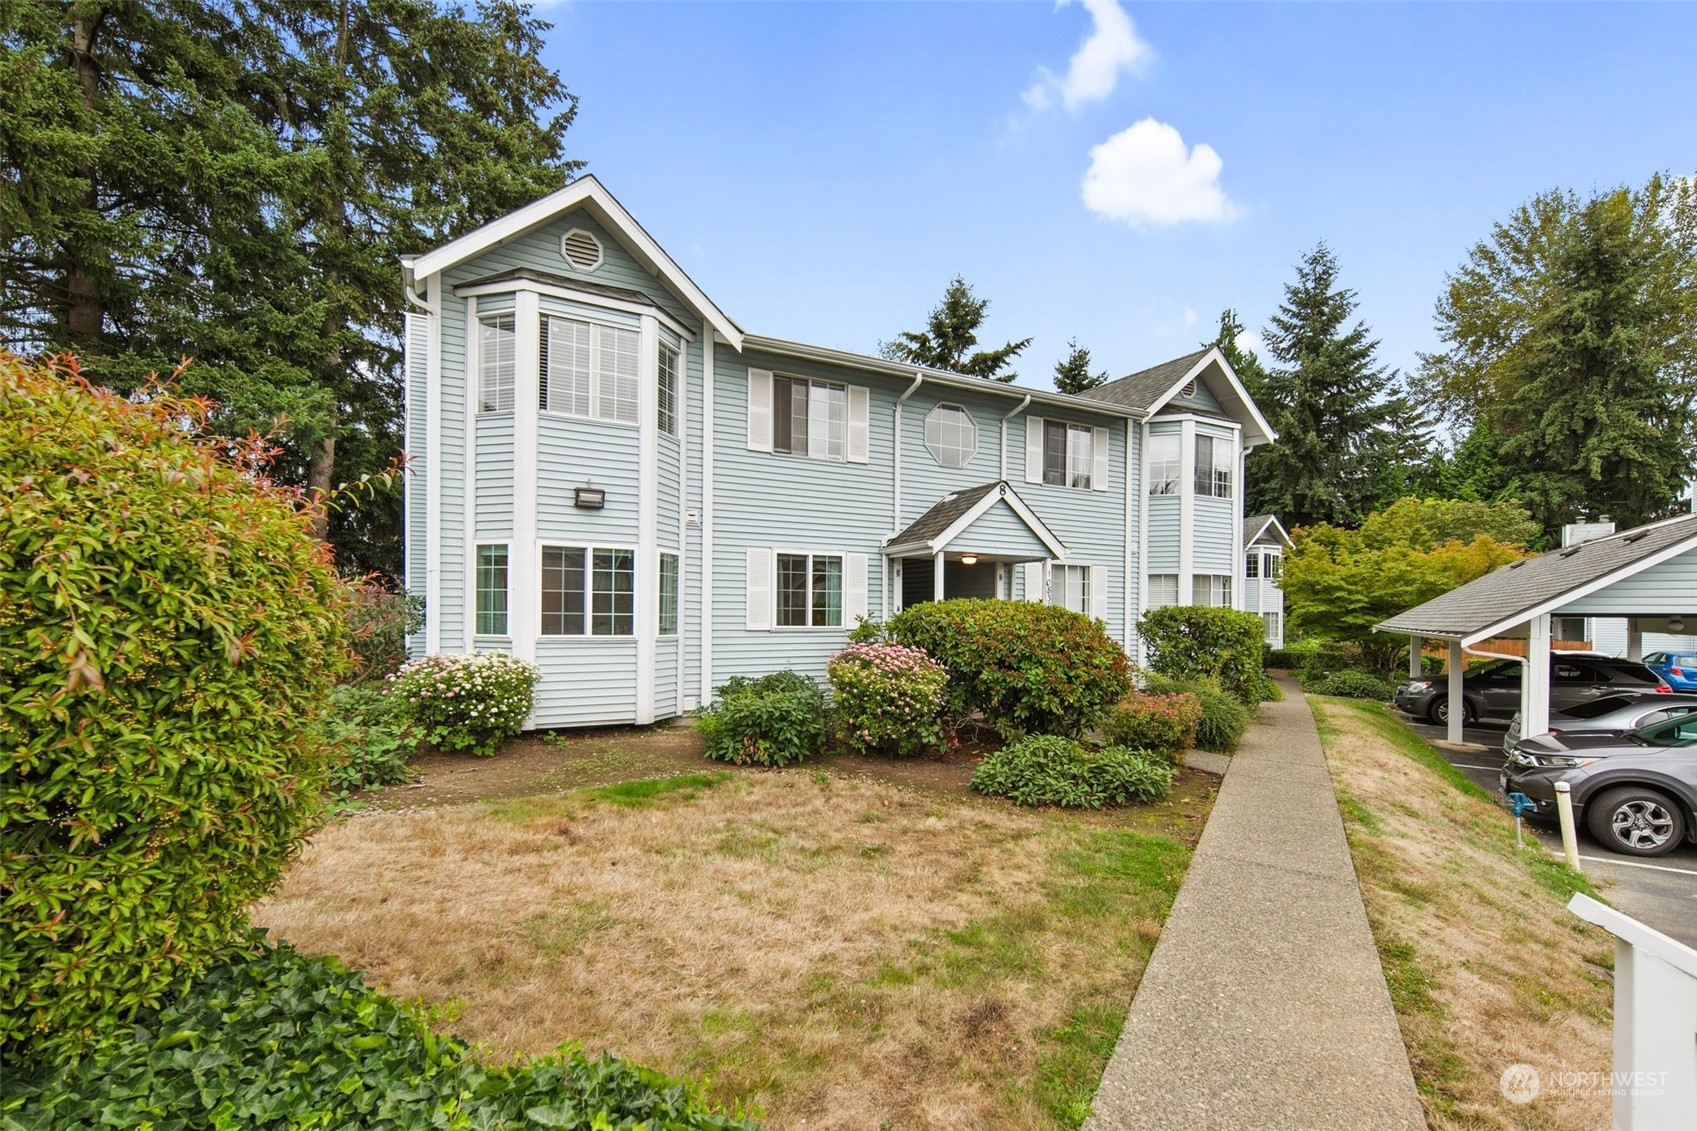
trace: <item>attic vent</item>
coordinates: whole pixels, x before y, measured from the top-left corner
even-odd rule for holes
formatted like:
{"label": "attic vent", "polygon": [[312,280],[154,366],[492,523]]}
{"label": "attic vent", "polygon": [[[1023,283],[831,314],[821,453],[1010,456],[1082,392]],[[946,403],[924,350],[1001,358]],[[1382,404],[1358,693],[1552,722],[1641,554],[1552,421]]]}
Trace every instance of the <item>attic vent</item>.
{"label": "attic vent", "polygon": [[563,258],[573,267],[581,271],[593,271],[603,263],[604,257],[602,245],[595,235],[583,229],[572,229],[563,236],[561,246]]}
{"label": "attic vent", "polygon": [[1650,530],[1644,529],[1627,535],[1622,539],[1623,543],[1628,544],[1634,543],[1646,537]]}
{"label": "attic vent", "polygon": [[1573,556],[1579,552],[1583,548],[1583,544],[1579,544],[1560,551],[1559,557],[1568,558]]}
{"label": "attic vent", "polygon": [[1509,563],[1508,568],[1512,570],[1520,568],[1525,564],[1528,559],[1521,559],[1513,562]]}
{"label": "attic vent", "polygon": [[1178,395],[1184,398],[1190,398],[1194,397],[1197,391],[1197,383],[1195,379],[1191,379],[1180,391]]}

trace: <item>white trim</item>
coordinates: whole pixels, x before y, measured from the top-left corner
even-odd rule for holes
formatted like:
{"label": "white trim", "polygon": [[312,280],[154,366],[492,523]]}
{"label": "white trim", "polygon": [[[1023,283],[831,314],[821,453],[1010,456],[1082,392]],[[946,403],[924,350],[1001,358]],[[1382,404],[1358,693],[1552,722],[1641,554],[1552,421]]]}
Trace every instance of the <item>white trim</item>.
{"label": "white trim", "polygon": [[1140,544],[1133,540],[1133,510],[1135,491],[1141,489],[1141,478],[1134,475],[1135,467],[1134,462],[1136,423],[1128,421],[1125,426],[1125,477],[1123,534],[1124,556],[1122,579],[1122,601],[1123,623],[1122,647],[1130,654],[1134,623],[1134,604],[1131,592],[1132,579],[1138,575],[1135,571],[1135,560]]}
{"label": "white trim", "polygon": [[476,491],[478,416],[478,337],[474,329],[477,323],[477,298],[466,299],[463,345],[465,411],[464,474],[462,565],[462,652],[469,654],[475,651],[475,547],[478,542],[475,511]]}
{"label": "white trim", "polygon": [[1233,581],[1232,609],[1244,610],[1246,593],[1244,573],[1245,559],[1243,544],[1243,523],[1245,450],[1242,446],[1240,433],[1232,438],[1232,482],[1233,507],[1232,511]]}
{"label": "white trim", "polygon": [[[1576,892],[1569,900],[1567,909],[1580,918],[1602,928],[1646,954],[1680,970],[1693,977],[1697,977],[1697,950],[1682,943],[1588,896]],[[1608,863],[1647,866],[1637,862],[1610,857]]]}
{"label": "white trim", "polygon": [[[1210,365],[1216,365],[1225,377],[1232,392],[1262,436],[1247,446],[1252,448],[1262,443],[1269,443],[1277,440],[1277,434],[1262,415],[1221,350],[1217,346],[1211,348],[1181,377],[1171,386],[1165,394],[1147,407],[1147,414],[1152,415],[1179,393],[1190,381],[1198,379]],[[1223,423],[1207,417],[1213,423]]]}
{"label": "white trim", "polygon": [[540,623],[537,536],[537,498],[539,426],[540,313],[538,295],[522,292],[515,297],[515,366],[512,473],[512,547],[509,560],[508,630],[515,658],[535,662],[535,642]]}
{"label": "white trim", "polygon": [[704,705],[710,703],[712,691],[713,608],[715,555],[714,538],[714,448],[715,347],[716,332],[709,326],[704,329],[702,340],[703,402],[702,412],[703,428],[701,497],[702,523],[700,648],[701,652],[698,695],[698,702]]}
{"label": "white trim", "polygon": [[[643,316],[652,316],[685,341],[694,341],[695,333],[663,309],[652,305],[627,301],[566,286],[527,279],[513,279],[507,281],[459,285],[454,288],[455,294],[460,297],[514,294],[521,291],[530,291],[540,295],[562,299],[588,306]],[[620,326],[628,330],[630,326]],[[566,317],[573,315],[556,315]]]}
{"label": "white trim", "polygon": [[689,492],[688,431],[688,396],[689,342],[682,342],[677,352],[677,369],[674,401],[679,487],[677,522],[677,593],[676,606],[677,624],[675,652],[676,675],[673,710],[676,715],[684,715],[687,701],[687,640],[689,620],[687,610],[688,543],[689,539],[687,519]]}
{"label": "white trim", "polygon": [[405,281],[441,272],[495,246],[520,237],[579,205],[603,228],[619,236],[629,252],[675,292],[738,351],[743,349],[743,333],[693,282],[593,175],[589,175],[427,253],[402,260]]}
{"label": "white trim", "polygon": [[[1264,535],[1268,527],[1272,526],[1277,528],[1283,546],[1289,546],[1293,544],[1290,536],[1276,516],[1266,516],[1266,520],[1252,535],[1246,536],[1243,540],[1245,549],[1254,544]],[[1247,455],[1247,450],[1242,454]]]}
{"label": "white trim", "polygon": [[[1139,519],[1138,542],[1138,571],[1137,620],[1133,622],[1133,632],[1137,633],[1136,625],[1148,608],[1149,573],[1147,559],[1142,556],[1142,550],[1147,547],[1149,509],[1147,489],[1149,466],[1149,442],[1151,433],[1149,424],[1146,420],[1140,426],[1139,460],[1140,470],[1137,485]],[[1145,661],[1145,651],[1141,635],[1137,634],[1137,650],[1134,659],[1140,667]],[[1130,487],[1128,483],[1128,508],[1130,504]]]}
{"label": "white trim", "polygon": [[1195,417],[1180,421],[1180,472],[1178,560],[1178,605],[1187,606],[1195,604],[1194,583],[1195,500],[1196,434]]}
{"label": "white trim", "polygon": [[[606,250],[600,238],[594,233],[582,227],[572,227],[562,234],[560,241],[561,258],[574,270],[584,273],[592,273],[606,263]],[[588,266],[581,266],[574,261],[566,251],[566,243],[573,236],[579,234],[586,235],[595,246],[595,262]]]}
{"label": "white trim", "polygon": [[[607,541],[592,537],[573,540],[570,536],[538,538],[534,545],[537,566],[535,584],[532,588],[536,608],[535,639],[536,643],[551,643],[589,641],[620,642],[634,645],[641,635],[640,615],[635,606],[635,587],[638,574],[637,559],[640,555],[639,544],[627,541]],[[584,633],[542,633],[540,628],[541,561],[543,550],[585,550]],[[632,553],[633,587],[633,607],[632,632],[628,634],[595,634],[590,631],[593,613],[593,556],[596,551],[621,551]]]}
{"label": "white trim", "polygon": [[883,549],[886,556],[918,556],[915,552],[922,550],[928,554],[940,553],[975,521],[999,502],[1006,503],[1056,559],[1064,559],[1069,551],[1061,541],[1023,500],[1012,486],[1004,481],[998,484],[998,490],[988,492],[940,534],[922,542],[888,546]]}
{"label": "white trim", "polygon": [[637,677],[635,720],[639,726],[655,720],[657,608],[658,442],[657,405],[658,321],[651,313],[642,317],[638,346],[638,543],[634,581],[634,608],[637,643]]}
{"label": "white trim", "polygon": [[441,345],[443,310],[439,276],[432,276],[427,283],[431,314],[427,403],[426,499],[427,505],[426,545],[427,549],[425,647],[427,653],[436,654],[441,652],[442,592],[441,562],[443,513],[441,485],[444,477],[442,404],[443,378]]}

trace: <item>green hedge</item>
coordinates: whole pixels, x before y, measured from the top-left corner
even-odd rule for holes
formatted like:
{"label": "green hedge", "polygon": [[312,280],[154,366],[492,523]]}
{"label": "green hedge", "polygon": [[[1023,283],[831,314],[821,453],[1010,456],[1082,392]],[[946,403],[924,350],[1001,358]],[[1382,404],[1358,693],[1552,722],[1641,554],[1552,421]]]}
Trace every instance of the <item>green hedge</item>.
{"label": "green hedge", "polygon": [[1395,692],[1395,685],[1368,673],[1359,671],[1341,671],[1312,677],[1304,676],[1301,680],[1306,691],[1316,694],[1374,700],[1381,702],[1389,702]]}
{"label": "green hedge", "polygon": [[719,689],[717,701],[702,714],[697,725],[705,740],[705,755],[711,759],[732,764],[777,767],[793,764],[817,753],[824,743],[826,731],[825,699],[821,688],[809,677],[787,670],[758,678],[732,677]]}
{"label": "green hedge", "polygon": [[356,1127],[368,1131],[613,1131],[750,1131],[754,1124],[715,1113],[685,1084],[608,1056],[591,1061],[575,1050],[502,1068],[479,1065],[464,1042],[432,1033],[418,1017],[372,989],[332,959],[304,958],[285,945],[266,947],[256,942],[254,957],[216,966],[167,1006],[141,1015],[135,1028],[121,1036],[107,1037],[81,1057],[8,1066],[0,1107],[0,1126],[16,1131],[103,1127],[152,1128],[156,1131],[286,1131]]}
{"label": "green hedge", "polygon": [[1157,674],[1144,674],[1144,684],[1149,692],[1164,694],[1190,694],[1198,699],[1202,713],[1196,728],[1196,745],[1203,750],[1229,754],[1236,750],[1252,719],[1251,710],[1235,698],[1224,693],[1216,682],[1208,679],[1175,679]]}
{"label": "green hedge", "polygon": [[1168,606],[1148,610],[1139,620],[1139,632],[1145,646],[1148,665],[1153,671],[1176,679],[1209,678],[1242,703],[1252,705],[1262,701],[1264,624],[1257,614],[1222,608],[1198,606]]}
{"label": "green hedge", "polygon": [[1202,716],[1201,702],[1196,695],[1188,693],[1133,692],[1114,707],[1101,725],[1102,734],[1109,744],[1160,754],[1173,761],[1196,741],[1196,732]]}
{"label": "green hedge", "polygon": [[1168,795],[1175,770],[1168,760],[1160,756],[1116,746],[1093,750],[1070,738],[1048,735],[1032,735],[1020,739],[985,757],[974,772],[970,786],[979,792],[1006,797],[1021,805],[1100,809],[1104,806],[1159,801]]}
{"label": "green hedge", "polygon": [[1110,707],[1131,690],[1130,667],[1124,651],[1096,620],[1071,610],[1031,602],[960,599],[916,604],[893,617],[884,631],[896,643],[919,648],[949,669],[949,710],[958,717],[977,710],[1004,738],[1026,733],[1079,733],[1096,725]]}

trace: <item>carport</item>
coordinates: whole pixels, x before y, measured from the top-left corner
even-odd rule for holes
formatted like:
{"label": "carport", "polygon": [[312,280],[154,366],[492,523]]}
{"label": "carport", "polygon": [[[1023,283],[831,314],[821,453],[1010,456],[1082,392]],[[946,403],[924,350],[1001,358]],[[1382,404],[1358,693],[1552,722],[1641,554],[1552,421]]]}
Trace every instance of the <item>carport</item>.
{"label": "carport", "polygon": [[1519,659],[1478,646],[1492,639],[1526,639],[1527,652],[1521,673],[1522,734],[1530,737],[1548,732],[1552,618],[1567,616],[1622,618],[1626,623],[1626,659],[1642,659],[1642,634],[1646,631],[1683,632],[1697,623],[1697,514],[1682,516],[1582,542],[1511,563],[1469,583],[1375,625],[1376,630],[1410,637],[1410,673],[1418,678],[1421,648],[1426,640],[1448,641],[1448,740],[1459,744],[1463,738],[1462,683],[1465,655]]}

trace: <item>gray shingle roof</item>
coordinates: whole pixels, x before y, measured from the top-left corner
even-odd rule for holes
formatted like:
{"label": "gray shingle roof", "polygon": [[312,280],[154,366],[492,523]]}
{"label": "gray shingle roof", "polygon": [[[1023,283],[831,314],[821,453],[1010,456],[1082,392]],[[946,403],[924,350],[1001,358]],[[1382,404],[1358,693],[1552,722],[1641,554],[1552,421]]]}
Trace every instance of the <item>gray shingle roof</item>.
{"label": "gray shingle roof", "polygon": [[1186,355],[1134,373],[1085,392],[1083,396],[1139,410],[1147,411],[1181,378],[1193,368],[1212,347],[1205,347]]}
{"label": "gray shingle roof", "polygon": [[890,545],[902,546],[929,541],[943,533],[978,502],[1002,485],[1000,480],[986,484],[961,490],[946,496],[926,511],[907,528],[890,540]]}
{"label": "gray shingle roof", "polygon": [[1697,513],[1643,526],[1515,562],[1376,625],[1379,631],[1463,638],[1555,602],[1573,590],[1636,565],[1683,542],[1697,540]]}
{"label": "gray shingle roof", "polygon": [[1268,515],[1247,516],[1243,521],[1243,546],[1247,547],[1253,544],[1274,520],[1276,516]]}
{"label": "gray shingle roof", "polygon": [[527,281],[571,288],[593,294],[648,306],[658,310],[663,309],[652,297],[640,291],[593,282],[525,267],[520,267],[455,284],[456,294],[475,287],[511,282]]}

